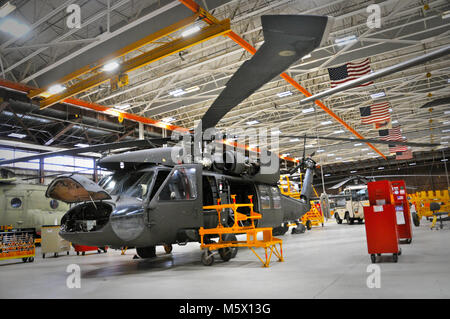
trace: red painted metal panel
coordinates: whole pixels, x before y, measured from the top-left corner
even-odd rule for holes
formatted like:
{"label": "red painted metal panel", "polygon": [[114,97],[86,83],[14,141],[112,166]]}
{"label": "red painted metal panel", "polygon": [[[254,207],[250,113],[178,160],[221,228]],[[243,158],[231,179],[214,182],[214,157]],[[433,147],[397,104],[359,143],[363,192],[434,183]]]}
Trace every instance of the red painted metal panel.
{"label": "red painted metal panel", "polygon": [[395,206],[389,204],[387,205],[377,205],[364,207],[365,224],[368,252],[370,254],[395,253],[399,253],[398,237],[395,213]]}

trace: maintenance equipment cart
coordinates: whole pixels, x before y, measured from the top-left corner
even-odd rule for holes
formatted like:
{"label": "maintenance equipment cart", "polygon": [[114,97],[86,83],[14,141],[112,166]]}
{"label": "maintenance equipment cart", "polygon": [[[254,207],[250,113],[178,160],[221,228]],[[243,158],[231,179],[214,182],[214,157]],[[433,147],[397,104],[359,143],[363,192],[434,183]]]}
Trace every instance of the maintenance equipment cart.
{"label": "maintenance equipment cart", "polygon": [[33,232],[29,231],[20,231],[8,230],[10,231],[0,232],[0,260],[15,259],[22,259],[23,262],[33,262],[35,255],[35,245],[34,241]]}
{"label": "maintenance equipment cart", "polygon": [[43,225],[41,228],[41,240],[42,238],[41,247],[41,252],[44,259],[47,253],[54,253],[54,257],[58,257],[58,253],[65,252],[69,255],[70,247],[70,243],[59,236],[60,225]]}

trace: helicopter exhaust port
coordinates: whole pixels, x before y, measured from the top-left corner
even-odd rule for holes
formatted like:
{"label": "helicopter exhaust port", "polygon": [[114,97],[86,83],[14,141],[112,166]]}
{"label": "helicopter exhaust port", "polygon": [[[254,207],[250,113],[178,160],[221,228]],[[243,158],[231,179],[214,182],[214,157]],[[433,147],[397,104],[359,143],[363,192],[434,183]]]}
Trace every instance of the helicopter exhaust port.
{"label": "helicopter exhaust port", "polygon": [[66,232],[92,232],[97,231],[101,229],[108,223],[110,215],[112,211],[112,206],[106,203],[98,202],[99,203],[94,203],[89,203],[78,205],[70,210],[62,217],[61,222],[61,231]]}

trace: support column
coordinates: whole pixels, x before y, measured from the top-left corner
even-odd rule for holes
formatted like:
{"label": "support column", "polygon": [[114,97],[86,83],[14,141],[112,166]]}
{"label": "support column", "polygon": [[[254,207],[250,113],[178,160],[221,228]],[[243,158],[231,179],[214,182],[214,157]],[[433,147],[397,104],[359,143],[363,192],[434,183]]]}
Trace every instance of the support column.
{"label": "support column", "polygon": [[143,140],[144,138],[144,124],[140,122],[139,123],[139,140]]}

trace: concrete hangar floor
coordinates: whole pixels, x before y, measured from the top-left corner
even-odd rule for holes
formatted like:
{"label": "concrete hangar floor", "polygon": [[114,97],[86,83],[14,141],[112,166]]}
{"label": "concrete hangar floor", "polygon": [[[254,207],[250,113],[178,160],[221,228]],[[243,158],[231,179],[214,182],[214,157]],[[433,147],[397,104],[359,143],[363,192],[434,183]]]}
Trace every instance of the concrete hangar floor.
{"label": "concrete hangar floor", "polygon": [[[136,250],[130,249],[123,256],[118,249],[99,254],[87,252],[85,256],[78,256],[73,252],[68,256],[64,254],[57,258],[50,256],[43,259],[38,249],[34,263],[2,261],[0,265],[0,298],[197,298],[201,299],[252,298],[294,299],[313,298],[450,298],[450,272],[448,267],[450,259],[450,234],[448,224],[439,230],[430,230],[427,221],[414,228],[412,245],[402,245],[402,253],[397,264],[391,261],[391,256],[382,257],[382,262],[375,264],[380,266],[380,288],[368,288],[367,279],[373,272],[367,272],[371,262],[367,250],[364,225],[336,224],[332,218],[323,227],[314,227],[302,234],[293,235],[288,233],[282,237],[285,262],[272,261],[269,269],[264,267],[248,248],[241,248],[236,258],[224,263],[218,257],[211,267],[204,266],[200,260],[201,252],[198,244],[175,245],[171,254],[167,256],[162,247],[157,247],[157,258],[148,260],[133,259]],[[66,282],[69,275],[66,268],[72,264],[80,265],[81,272],[81,288],[67,288]]]}

